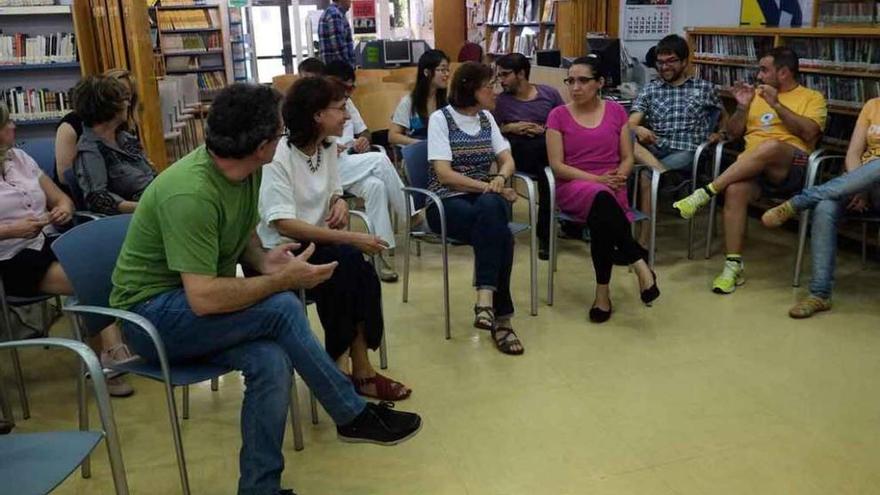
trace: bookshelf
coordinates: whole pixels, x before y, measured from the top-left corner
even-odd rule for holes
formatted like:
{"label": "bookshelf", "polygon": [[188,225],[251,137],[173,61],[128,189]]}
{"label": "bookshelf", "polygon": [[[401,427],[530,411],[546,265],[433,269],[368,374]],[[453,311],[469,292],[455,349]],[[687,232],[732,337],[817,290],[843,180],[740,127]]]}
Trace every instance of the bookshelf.
{"label": "bookshelf", "polygon": [[232,61],[233,81],[238,82],[250,81],[254,82],[258,81],[257,70],[257,61],[254,43],[252,42],[253,20],[249,9],[238,7],[229,7],[229,27]]}
{"label": "bookshelf", "polygon": [[865,101],[880,95],[880,30],[873,28],[846,27],[846,28],[693,28],[688,30],[688,37],[692,50],[692,60],[697,75],[720,86],[722,96],[730,101],[733,97],[727,89],[736,80],[751,81],[755,77],[758,58],[762,52],[775,46],[789,46],[800,56],[801,84],[824,93],[828,104],[829,118],[822,144],[835,149],[844,148],[853,129],[856,117]]}
{"label": "bookshelf", "polygon": [[0,100],[9,107],[13,120],[19,128],[18,137],[24,140],[31,138],[54,136],[55,126],[71,108],[69,93],[85,71],[79,61],[74,25],[70,5],[2,5],[9,2],[0,1]]}
{"label": "bookshelf", "polygon": [[150,16],[155,22],[155,39],[156,65],[167,75],[190,74],[197,74],[201,99],[208,100],[213,98],[217,91],[233,81],[234,68],[233,51],[230,39],[231,24],[229,10],[225,2],[215,3],[201,2],[189,0],[164,0],[150,7]]}
{"label": "bookshelf", "polygon": [[557,48],[555,35],[557,0],[485,0],[481,6],[483,10],[477,17],[476,28],[482,31],[483,48],[485,53],[492,57],[514,52],[521,53],[532,59],[538,50],[548,50]]}
{"label": "bookshelf", "polygon": [[815,17],[817,26],[823,27],[844,26],[870,26],[877,27],[880,23],[880,1],[876,0],[817,0]]}

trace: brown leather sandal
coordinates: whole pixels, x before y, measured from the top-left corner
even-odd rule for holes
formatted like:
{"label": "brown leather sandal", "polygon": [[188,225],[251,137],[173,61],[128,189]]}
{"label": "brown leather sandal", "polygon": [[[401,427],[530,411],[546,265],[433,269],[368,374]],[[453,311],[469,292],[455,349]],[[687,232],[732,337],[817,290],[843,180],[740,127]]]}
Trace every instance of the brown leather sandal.
{"label": "brown leather sandal", "polygon": [[494,308],[491,306],[482,306],[474,305],[474,311],[475,315],[474,320],[474,327],[479,329],[492,331],[495,326],[495,319]]}
{"label": "brown leather sandal", "polygon": [[[497,327],[492,330],[492,337],[498,350],[504,354],[513,355],[520,355],[524,353],[524,347],[514,331],[512,327]],[[518,345],[519,349],[514,350],[513,347]]]}
{"label": "brown leather sandal", "polygon": [[[403,400],[407,398],[411,395],[412,391],[403,384],[378,373],[372,377],[364,378],[357,378],[351,377],[351,380],[358,394],[363,396],[386,401],[392,401]],[[375,388],[375,394],[365,392],[366,388],[372,384]]]}

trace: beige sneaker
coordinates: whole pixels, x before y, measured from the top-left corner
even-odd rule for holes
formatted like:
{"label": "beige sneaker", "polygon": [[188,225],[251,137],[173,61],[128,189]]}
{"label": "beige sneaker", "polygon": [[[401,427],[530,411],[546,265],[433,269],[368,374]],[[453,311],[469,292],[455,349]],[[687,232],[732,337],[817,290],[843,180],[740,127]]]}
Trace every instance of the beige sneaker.
{"label": "beige sneaker", "polygon": [[108,394],[112,397],[117,397],[119,398],[128,397],[134,394],[134,388],[128,383],[124,377],[120,376],[106,379]]}
{"label": "beige sneaker", "polygon": [[761,220],[764,226],[770,228],[778,228],[790,219],[794,217],[797,213],[790,201],[785,201],[785,202],[764,212],[761,218]]}
{"label": "beige sneaker", "polygon": [[398,274],[382,255],[378,255],[378,274],[380,279],[384,282],[396,282],[399,278]]}
{"label": "beige sneaker", "polygon": [[791,318],[800,319],[808,318],[816,313],[830,310],[832,306],[830,299],[825,299],[812,295],[810,295],[793,306],[789,311],[789,315]]}

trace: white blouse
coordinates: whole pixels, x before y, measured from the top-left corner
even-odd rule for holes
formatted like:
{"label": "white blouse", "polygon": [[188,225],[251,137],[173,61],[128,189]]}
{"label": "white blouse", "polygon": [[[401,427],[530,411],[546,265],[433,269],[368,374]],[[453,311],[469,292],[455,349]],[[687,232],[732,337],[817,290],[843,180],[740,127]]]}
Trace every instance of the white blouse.
{"label": "white blouse", "polygon": [[310,170],[309,157],[297,148],[289,145],[286,137],[279,141],[272,163],[263,167],[259,204],[260,222],[256,230],[264,248],[269,248],[295,240],[282,236],[272,225],[273,221],[283,219],[297,219],[316,226],[326,227],[325,218],[329,211],[329,203],[332,196],[342,194],[337,165],[337,153],[335,143],[327,147],[321,146],[311,159],[312,165],[316,164],[320,155],[320,165],[314,172]]}

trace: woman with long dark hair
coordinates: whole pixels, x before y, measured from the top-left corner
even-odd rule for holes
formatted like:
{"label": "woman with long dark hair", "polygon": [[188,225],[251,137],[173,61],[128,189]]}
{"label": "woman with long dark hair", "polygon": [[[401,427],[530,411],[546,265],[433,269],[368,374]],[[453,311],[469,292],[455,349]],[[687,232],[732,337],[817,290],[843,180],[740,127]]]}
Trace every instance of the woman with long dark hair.
{"label": "woman with long dark hair", "polygon": [[392,117],[392,121],[389,131],[389,140],[392,144],[401,145],[407,145],[427,138],[427,129],[428,117],[436,110],[447,105],[447,87],[450,75],[449,59],[442,50],[428,50],[419,58],[417,80],[412,92],[401,99]]}
{"label": "woman with long dark hair", "polygon": [[410,396],[411,390],[401,383],[377,373],[369,361],[368,350],[380,346],[384,328],[381,306],[381,287],[376,271],[363,255],[375,255],[387,248],[387,243],[378,236],[347,230],[348,210],[339,178],[335,137],[341,136],[348,116],[344,86],[328,78],[309,77],[297,80],[287,93],[281,112],[288,135],[280,139],[272,163],[263,168],[259,204],[261,221],[256,230],[265,249],[293,241],[301,243],[301,252],[312,242],[316,248],[309,261],[314,264],[338,263],[331,278],[309,290],[308,297],[315,301],[324,332],[327,351],[344,373],[348,373],[359,394],[383,400],[401,400]]}

